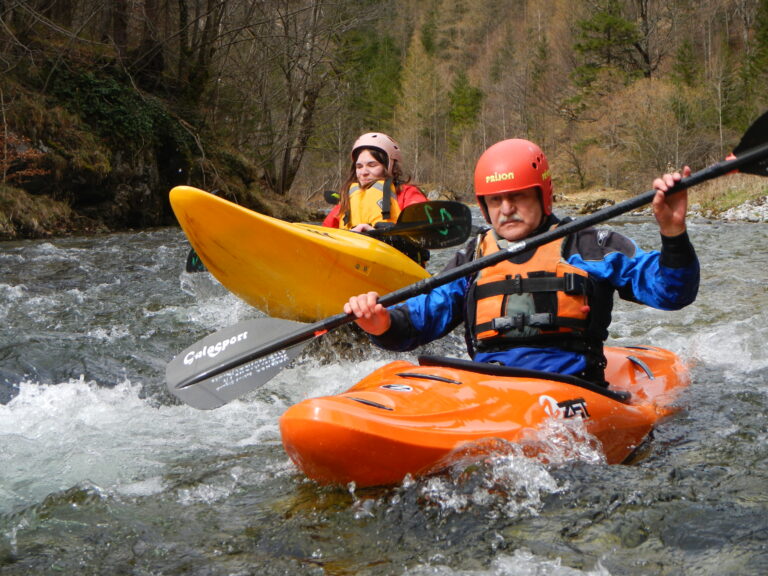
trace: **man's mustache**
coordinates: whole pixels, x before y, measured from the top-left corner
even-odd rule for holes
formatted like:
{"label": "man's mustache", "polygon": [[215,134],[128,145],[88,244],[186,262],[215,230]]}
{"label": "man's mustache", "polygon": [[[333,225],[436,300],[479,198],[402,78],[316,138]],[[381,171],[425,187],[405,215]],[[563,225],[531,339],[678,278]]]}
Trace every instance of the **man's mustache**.
{"label": "man's mustache", "polygon": [[524,222],[523,218],[517,214],[513,214],[508,216],[500,215],[498,222],[498,225],[502,225],[508,222]]}

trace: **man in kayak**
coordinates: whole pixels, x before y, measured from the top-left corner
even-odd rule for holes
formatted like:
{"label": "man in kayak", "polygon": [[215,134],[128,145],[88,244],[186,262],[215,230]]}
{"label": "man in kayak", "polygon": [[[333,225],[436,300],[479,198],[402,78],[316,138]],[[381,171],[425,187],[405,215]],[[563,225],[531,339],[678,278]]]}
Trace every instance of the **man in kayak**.
{"label": "man in kayak", "polygon": [[[687,191],[682,191],[668,197],[664,193],[691,170],[686,166],[682,173],[666,174],[652,182],[657,192],[651,205],[661,233],[661,251],[644,252],[630,239],[614,231],[590,228],[541,247],[512,255],[508,260],[484,269],[475,276],[461,278],[386,310],[377,302],[378,294],[374,292],[351,297],[343,311],[357,315],[357,324],[370,335],[374,343],[389,350],[406,351],[440,338],[463,322],[469,355],[476,361],[578,376],[604,385],[605,358],[602,346],[608,335],[615,291],[622,298],[663,310],[677,310],[695,301],[699,283],[699,262],[686,231]],[[555,227],[561,222],[552,212],[552,182],[547,159],[538,146],[526,140],[513,139],[497,143],[484,152],[475,166],[474,185],[479,207],[492,228],[482,232],[454,256],[448,267],[454,267]]]}
{"label": "man in kayak", "polygon": [[[403,176],[401,148],[395,140],[383,133],[366,133],[359,137],[354,144],[351,153],[352,161],[347,178],[340,190],[340,202],[328,213],[322,226],[362,231],[371,230],[379,222],[396,222],[400,211],[408,205],[428,200],[417,187],[408,183],[408,179]],[[386,186],[387,194],[383,193]]]}

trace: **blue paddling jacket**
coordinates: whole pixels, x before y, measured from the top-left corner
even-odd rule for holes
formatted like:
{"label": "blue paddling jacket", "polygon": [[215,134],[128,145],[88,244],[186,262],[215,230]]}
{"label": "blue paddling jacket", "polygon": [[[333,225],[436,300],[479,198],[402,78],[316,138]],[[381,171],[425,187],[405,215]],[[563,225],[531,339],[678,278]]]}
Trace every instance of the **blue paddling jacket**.
{"label": "blue paddling jacket", "polygon": [[[699,262],[687,233],[674,237],[662,237],[661,251],[644,251],[632,240],[616,232],[603,229],[590,228],[565,237],[560,256],[569,264],[587,273],[589,313],[585,328],[566,338],[525,338],[488,345],[476,338],[473,319],[474,309],[473,296],[478,276],[463,277],[390,308],[392,326],[383,335],[369,337],[377,346],[394,351],[408,351],[442,337],[464,322],[466,343],[470,357],[477,362],[489,362],[521,368],[574,375],[603,384],[606,361],[603,352],[603,342],[607,339],[615,292],[624,300],[637,302],[662,310],[678,310],[694,301],[698,290],[700,274]],[[477,237],[456,254],[445,269],[455,267],[476,258]],[[512,256],[509,260],[522,265],[533,258],[535,248]],[[549,215],[536,234],[560,223],[554,215]]]}

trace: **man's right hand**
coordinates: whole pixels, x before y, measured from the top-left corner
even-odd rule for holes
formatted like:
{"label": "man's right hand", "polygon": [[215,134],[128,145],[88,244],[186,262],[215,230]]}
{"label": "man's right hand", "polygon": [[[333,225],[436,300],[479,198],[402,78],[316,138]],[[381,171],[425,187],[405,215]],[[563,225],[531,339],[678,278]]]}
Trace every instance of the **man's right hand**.
{"label": "man's right hand", "polygon": [[654,215],[659,225],[660,231],[663,236],[672,237],[678,236],[686,231],[686,219],[688,195],[686,189],[670,196],[665,195],[667,191],[681,180],[691,175],[691,167],[685,166],[682,172],[668,173],[653,181],[653,186],[657,193],[654,197],[652,205]]}
{"label": "man's right hand", "polygon": [[344,304],[344,312],[347,314],[353,314],[357,317],[356,324],[365,331],[373,335],[381,335],[389,329],[391,324],[390,312],[380,304],[378,302],[379,295],[375,292],[369,292],[367,293],[351,297],[348,302]]}

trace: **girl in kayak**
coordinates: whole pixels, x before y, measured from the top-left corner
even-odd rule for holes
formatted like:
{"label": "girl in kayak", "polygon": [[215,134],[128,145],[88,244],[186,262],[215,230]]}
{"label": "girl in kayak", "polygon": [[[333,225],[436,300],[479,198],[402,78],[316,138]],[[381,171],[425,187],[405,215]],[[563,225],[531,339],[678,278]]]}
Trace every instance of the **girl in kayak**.
{"label": "girl in kayak", "polygon": [[[389,350],[407,351],[446,335],[463,322],[469,356],[476,361],[574,375],[603,385],[606,362],[603,347],[611,320],[614,295],[662,310],[678,310],[694,301],[699,285],[699,262],[686,231],[687,191],[666,195],[667,190],[691,171],[687,166],[681,173],[667,174],[654,180],[653,212],[661,234],[661,251],[643,251],[634,241],[612,230],[588,228],[546,245],[513,254],[510,258],[480,271],[476,276],[460,278],[389,309],[382,308],[374,291],[351,298],[344,307],[345,314],[354,313],[359,326],[370,334],[374,343]],[[449,268],[506,248],[562,224],[552,211],[552,181],[547,159],[538,146],[526,140],[514,139],[500,142],[487,149],[477,162],[474,178],[475,195],[484,217],[493,228],[483,231],[454,257]]]}
{"label": "girl in kayak", "polygon": [[323,226],[349,229],[359,232],[370,230],[379,222],[396,222],[401,210],[411,204],[428,201],[418,188],[403,181],[401,149],[397,142],[386,134],[380,133],[366,133],[359,137],[354,144],[351,152],[352,162],[348,176],[341,188],[339,204],[334,207],[324,220]]}

